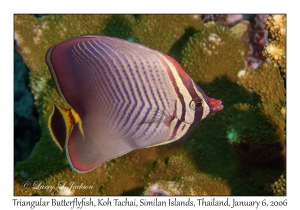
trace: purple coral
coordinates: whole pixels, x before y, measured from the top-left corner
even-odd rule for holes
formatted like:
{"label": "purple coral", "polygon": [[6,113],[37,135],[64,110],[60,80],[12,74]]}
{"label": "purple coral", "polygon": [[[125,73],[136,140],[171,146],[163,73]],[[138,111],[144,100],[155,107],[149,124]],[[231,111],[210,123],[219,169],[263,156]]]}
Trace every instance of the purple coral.
{"label": "purple coral", "polygon": [[262,52],[264,48],[268,42],[267,38],[268,34],[268,32],[266,29],[266,23],[268,15],[255,15],[254,17],[250,19],[251,26],[251,30],[249,33],[249,50],[247,58],[247,67],[253,69],[255,69],[261,65],[266,59],[262,54]]}
{"label": "purple coral", "polygon": [[152,185],[148,187],[148,188],[145,192],[144,194],[146,195],[153,196],[169,196],[170,194],[169,192],[160,187],[158,183],[156,183]]}

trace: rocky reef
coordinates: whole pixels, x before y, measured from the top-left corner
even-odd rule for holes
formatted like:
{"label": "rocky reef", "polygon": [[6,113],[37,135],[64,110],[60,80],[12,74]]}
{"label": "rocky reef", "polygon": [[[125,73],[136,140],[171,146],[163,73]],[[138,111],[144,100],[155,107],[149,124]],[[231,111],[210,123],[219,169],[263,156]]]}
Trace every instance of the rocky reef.
{"label": "rocky reef", "polygon": [[[273,40],[265,48],[264,53],[269,58],[265,60],[261,57],[263,46],[267,43],[262,22],[267,20],[257,16],[253,18],[259,26],[254,26],[249,18],[212,15],[205,17],[198,15],[49,15],[38,17],[31,15],[14,15],[15,49],[22,57],[29,70],[30,86],[39,118],[41,137],[27,160],[17,162],[15,166],[14,195],[21,195],[285,195],[285,158],[286,154],[285,117],[286,102],[285,89],[285,40],[284,15],[279,17],[271,15],[265,23]],[[57,93],[45,62],[45,56],[49,47],[64,40],[86,34],[96,34],[116,37],[140,43],[174,57],[209,96],[223,100],[224,109],[200,122],[196,128],[179,140],[167,145],[137,150],[106,163],[94,170],[83,174],[73,171],[69,165],[65,153],[60,151],[52,140],[47,127],[47,122],[54,103],[64,107],[68,106]],[[274,46],[280,49],[280,56],[271,58]],[[259,60],[255,66],[248,60],[253,59]],[[280,23],[281,28],[276,27]]]}

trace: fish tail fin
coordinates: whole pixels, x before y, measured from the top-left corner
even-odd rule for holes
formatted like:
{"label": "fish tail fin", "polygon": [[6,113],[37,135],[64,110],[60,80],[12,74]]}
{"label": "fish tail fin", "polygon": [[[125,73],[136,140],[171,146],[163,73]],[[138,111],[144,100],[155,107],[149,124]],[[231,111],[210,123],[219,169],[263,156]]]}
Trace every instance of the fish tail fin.
{"label": "fish tail fin", "polygon": [[48,124],[48,128],[50,132],[51,136],[53,140],[59,148],[63,151],[68,140],[71,132],[73,128],[75,121],[75,120],[72,113],[72,109],[66,109],[56,105],[53,105],[53,110],[49,117]]}

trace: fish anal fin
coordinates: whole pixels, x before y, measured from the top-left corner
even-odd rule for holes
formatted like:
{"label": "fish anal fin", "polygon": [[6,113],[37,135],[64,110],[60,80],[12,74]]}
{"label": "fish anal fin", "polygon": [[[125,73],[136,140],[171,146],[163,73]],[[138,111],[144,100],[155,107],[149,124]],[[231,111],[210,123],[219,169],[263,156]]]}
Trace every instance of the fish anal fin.
{"label": "fish anal fin", "polygon": [[147,148],[159,146],[171,143],[179,139],[173,139],[171,140],[167,140],[160,143],[156,144],[146,147]]}
{"label": "fish anal fin", "polygon": [[90,121],[90,119],[85,118],[83,122],[83,128],[85,132],[85,136],[84,138],[81,132],[79,123],[75,123],[66,146],[66,152],[70,165],[74,171],[82,173],[90,171],[98,167],[104,163],[112,159],[116,158],[129,152],[133,150],[125,141],[122,137],[114,136],[113,133],[104,129],[97,129],[96,131],[94,127],[86,121]]}

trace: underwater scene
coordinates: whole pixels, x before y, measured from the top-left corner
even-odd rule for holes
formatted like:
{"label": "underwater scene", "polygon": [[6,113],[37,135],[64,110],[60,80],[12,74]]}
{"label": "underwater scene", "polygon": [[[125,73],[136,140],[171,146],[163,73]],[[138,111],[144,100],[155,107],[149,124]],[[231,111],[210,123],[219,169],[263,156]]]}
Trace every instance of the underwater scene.
{"label": "underwater scene", "polygon": [[[99,195],[104,196],[150,196],[286,196],[286,14],[204,14],[164,15],[153,14],[131,15],[127,14],[83,15],[43,15],[15,14],[14,20],[14,196],[70,195],[79,196]],[[164,109],[146,109],[146,101]],[[68,68],[72,71],[64,75],[60,73]],[[126,104],[131,99],[137,107]],[[96,77],[101,70],[103,78]],[[88,61],[89,55],[94,58]]]}

